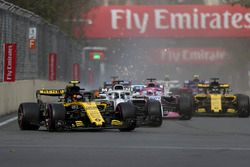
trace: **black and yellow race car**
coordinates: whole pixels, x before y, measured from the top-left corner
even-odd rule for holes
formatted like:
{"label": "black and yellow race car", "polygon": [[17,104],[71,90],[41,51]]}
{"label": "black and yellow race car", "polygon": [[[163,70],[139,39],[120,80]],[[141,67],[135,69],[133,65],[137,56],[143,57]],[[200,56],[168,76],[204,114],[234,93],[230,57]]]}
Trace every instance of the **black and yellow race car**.
{"label": "black and yellow race car", "polygon": [[207,115],[226,116],[224,115],[230,116],[249,117],[250,113],[249,97],[247,95],[241,94],[234,94],[230,93],[230,88],[229,84],[225,84],[219,83],[219,78],[211,78],[211,79],[210,83],[206,84],[198,84],[198,87],[202,89],[203,90],[201,93],[194,95],[194,114],[197,115]]}
{"label": "black and yellow race car", "polygon": [[[119,104],[116,110],[110,110],[109,103],[107,102],[97,102],[93,101],[93,95],[89,92],[85,91],[78,86],[79,81],[71,81],[69,86],[68,84],[65,89],[45,89],[37,90],[36,94],[37,102],[20,103],[18,110],[18,123],[21,130],[38,130],[40,126],[44,126],[50,131],[73,129],[118,129],[121,131],[131,131],[138,127],[137,118],[135,108],[132,104],[127,102]],[[54,96],[59,97],[57,102],[44,102],[41,97],[43,96]],[[152,116],[149,113],[148,117]],[[158,124],[159,127],[162,124]]]}

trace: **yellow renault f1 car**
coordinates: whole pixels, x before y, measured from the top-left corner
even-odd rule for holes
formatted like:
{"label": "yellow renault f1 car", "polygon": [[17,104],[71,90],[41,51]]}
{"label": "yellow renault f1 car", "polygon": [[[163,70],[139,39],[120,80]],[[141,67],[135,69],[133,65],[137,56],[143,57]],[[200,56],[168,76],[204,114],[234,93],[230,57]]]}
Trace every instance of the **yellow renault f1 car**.
{"label": "yellow renault f1 car", "polygon": [[219,78],[211,78],[211,82],[208,84],[198,84],[199,88],[203,89],[203,93],[196,94],[194,97],[194,109],[195,115],[210,115],[223,116],[227,115],[230,116],[249,117],[250,113],[249,108],[250,107],[249,102],[249,98],[247,95],[241,94],[233,94],[229,93],[230,91],[229,84],[222,84],[218,82]]}
{"label": "yellow renault f1 car", "polygon": [[[85,129],[118,129],[121,131],[131,131],[138,127],[136,123],[136,119],[135,107],[129,103],[124,103],[120,104],[119,108],[115,110],[109,110],[109,103],[96,102],[92,101],[91,97],[91,93],[85,91],[76,85],[80,82],[71,80],[70,85],[66,86],[66,89],[41,89],[36,92],[37,103],[24,103],[20,104],[18,111],[18,120],[19,126],[21,130],[38,130],[40,126],[44,126],[50,131],[69,129],[76,129],[80,128]],[[47,103],[43,102],[41,96],[56,96],[61,97],[59,102],[53,103]]]}

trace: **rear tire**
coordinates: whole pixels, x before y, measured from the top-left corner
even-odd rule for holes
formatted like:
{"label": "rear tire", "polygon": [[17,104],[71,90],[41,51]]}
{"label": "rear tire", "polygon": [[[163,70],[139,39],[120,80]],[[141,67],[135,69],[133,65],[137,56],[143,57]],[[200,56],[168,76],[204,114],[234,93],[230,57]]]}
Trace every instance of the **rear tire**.
{"label": "rear tire", "polygon": [[180,115],[180,117],[181,115],[180,120],[190,120],[192,118],[193,112],[193,99],[192,95],[188,94],[181,94],[179,101],[179,105]]}
{"label": "rear tire", "polygon": [[249,117],[250,113],[249,108],[249,97],[246,95],[242,94],[238,94],[236,95],[237,99],[237,104],[238,116],[241,117]]}
{"label": "rear tire", "polygon": [[147,103],[147,105],[148,115],[147,115],[149,123],[148,126],[154,127],[158,127],[162,125],[162,110],[161,103],[159,101],[155,100],[149,100]]}
{"label": "rear tire", "polygon": [[36,103],[23,103],[19,105],[18,112],[18,124],[20,129],[23,130],[38,130],[40,126],[40,112],[39,105]]}
{"label": "rear tire", "polygon": [[120,128],[118,129],[122,132],[126,132],[133,131],[136,127],[136,116],[135,107],[130,103],[127,102],[123,103],[119,103],[116,108],[116,112],[118,112],[120,116],[120,119],[123,123],[122,128]]}
{"label": "rear tire", "polygon": [[[58,122],[62,123],[60,124],[64,123],[65,119],[66,112],[65,107],[61,104],[48,104],[47,108],[48,116],[48,121],[47,128],[50,132],[58,130],[61,127],[58,127]],[[61,125],[62,128],[65,125]]]}

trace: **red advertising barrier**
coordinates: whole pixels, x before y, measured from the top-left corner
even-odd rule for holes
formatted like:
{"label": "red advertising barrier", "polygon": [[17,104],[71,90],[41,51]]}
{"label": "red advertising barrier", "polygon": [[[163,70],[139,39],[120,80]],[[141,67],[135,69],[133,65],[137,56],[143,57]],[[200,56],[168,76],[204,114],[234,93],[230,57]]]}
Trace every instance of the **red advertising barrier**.
{"label": "red advertising barrier", "polygon": [[[205,5],[166,5],[144,6],[135,6],[129,5],[127,6],[102,6],[91,9],[86,15],[82,14],[83,19],[87,21],[85,22],[81,29],[85,32],[84,34],[89,38],[116,38],[139,37],[173,37],[177,38],[188,37],[250,37],[250,9],[235,5],[234,6],[228,5],[207,6]],[[79,29],[74,32],[79,35],[81,31]]]}
{"label": "red advertising barrier", "polygon": [[56,71],[57,61],[57,57],[56,53],[49,53],[49,80],[51,81],[56,80]]}
{"label": "red advertising barrier", "polygon": [[93,73],[92,69],[89,68],[87,72],[88,85],[91,85],[89,86],[93,85],[94,81],[94,71]]}
{"label": "red advertising barrier", "polygon": [[4,58],[3,75],[3,81],[6,82],[13,82],[15,81],[16,67],[16,43],[7,43],[3,45],[4,54]]}
{"label": "red advertising barrier", "polygon": [[80,65],[76,63],[74,64],[73,65],[73,80],[78,80],[79,82],[80,78]]}
{"label": "red advertising barrier", "polygon": [[159,49],[153,50],[151,54],[155,56],[153,56],[149,57],[149,62],[151,62],[159,64],[220,64],[227,63],[230,61],[230,57],[227,51],[223,48],[166,48],[162,49]]}

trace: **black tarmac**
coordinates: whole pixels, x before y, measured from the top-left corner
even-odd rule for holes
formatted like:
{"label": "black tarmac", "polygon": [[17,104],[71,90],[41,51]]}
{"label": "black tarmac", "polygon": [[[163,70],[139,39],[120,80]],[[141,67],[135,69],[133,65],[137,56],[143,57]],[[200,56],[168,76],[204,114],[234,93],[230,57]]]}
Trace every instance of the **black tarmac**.
{"label": "black tarmac", "polygon": [[[221,167],[250,167],[250,118],[224,117],[194,117],[191,121],[165,120],[160,128],[139,128],[132,132],[120,132],[117,130],[91,131],[81,131],[49,132],[42,128],[38,131],[20,131],[16,121],[0,127],[0,167],[70,167],[74,166],[79,167],[154,167],[164,166],[165,167]],[[1,123],[5,118],[0,118]]]}

